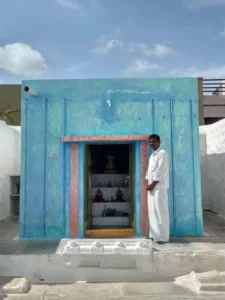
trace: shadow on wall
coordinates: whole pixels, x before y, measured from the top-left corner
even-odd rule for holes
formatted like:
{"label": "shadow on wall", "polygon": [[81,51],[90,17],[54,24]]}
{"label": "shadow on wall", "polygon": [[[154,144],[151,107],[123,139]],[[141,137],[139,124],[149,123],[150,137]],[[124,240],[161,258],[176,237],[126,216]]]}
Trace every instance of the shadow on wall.
{"label": "shadow on wall", "polygon": [[215,212],[225,217],[225,119],[211,125],[204,126],[200,126],[200,154],[202,183],[202,187],[203,209],[210,209]]}
{"label": "shadow on wall", "polygon": [[206,137],[205,126],[201,126],[200,125],[199,130],[200,156],[201,174],[201,179],[202,197],[202,201],[203,209],[211,209],[210,205],[210,201],[208,201],[207,189],[208,181],[207,183],[208,179],[207,172],[208,172],[207,165],[207,154]]}
{"label": "shadow on wall", "polygon": [[207,157],[207,169],[206,194],[206,202],[210,204],[210,209],[215,212],[225,217],[225,153],[220,153],[222,154],[208,154]]}

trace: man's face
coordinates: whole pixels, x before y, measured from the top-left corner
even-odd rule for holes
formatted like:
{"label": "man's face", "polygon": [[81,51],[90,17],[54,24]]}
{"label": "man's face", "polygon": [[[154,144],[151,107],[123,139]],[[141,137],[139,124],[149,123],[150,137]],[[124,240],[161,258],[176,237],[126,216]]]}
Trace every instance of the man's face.
{"label": "man's face", "polygon": [[160,142],[158,141],[154,138],[153,138],[149,140],[150,147],[154,150],[157,150],[160,146]]}

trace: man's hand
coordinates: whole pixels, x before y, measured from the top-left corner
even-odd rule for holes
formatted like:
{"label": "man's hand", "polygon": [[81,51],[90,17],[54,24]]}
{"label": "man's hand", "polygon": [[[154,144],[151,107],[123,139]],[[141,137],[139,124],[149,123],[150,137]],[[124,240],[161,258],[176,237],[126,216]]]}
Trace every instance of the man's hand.
{"label": "man's hand", "polygon": [[150,184],[147,184],[146,186],[146,190],[151,191],[154,189],[158,182],[154,181]]}
{"label": "man's hand", "polygon": [[148,184],[147,183],[146,188],[148,191],[152,191],[154,188],[153,184],[151,183],[152,184]]}

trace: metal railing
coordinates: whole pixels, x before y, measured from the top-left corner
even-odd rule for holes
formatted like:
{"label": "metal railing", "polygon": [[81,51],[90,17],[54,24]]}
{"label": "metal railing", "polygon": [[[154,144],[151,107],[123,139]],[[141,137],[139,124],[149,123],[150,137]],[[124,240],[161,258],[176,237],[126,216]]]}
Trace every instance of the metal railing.
{"label": "metal railing", "polygon": [[225,79],[203,79],[203,94],[206,95],[225,95]]}

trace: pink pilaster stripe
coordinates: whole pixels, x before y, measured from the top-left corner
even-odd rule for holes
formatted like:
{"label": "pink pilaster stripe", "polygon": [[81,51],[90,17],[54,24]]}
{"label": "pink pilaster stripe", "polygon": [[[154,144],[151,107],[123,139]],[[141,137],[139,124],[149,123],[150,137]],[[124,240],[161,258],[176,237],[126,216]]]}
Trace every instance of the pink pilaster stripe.
{"label": "pink pilaster stripe", "polygon": [[146,226],[148,210],[147,205],[147,196],[146,185],[145,176],[148,166],[148,142],[145,141],[141,143],[141,185],[140,190],[141,188],[141,218],[142,222],[141,226],[142,230],[142,235],[146,235]]}
{"label": "pink pilaster stripe", "polygon": [[71,172],[70,191],[70,229],[71,237],[77,237],[78,235],[78,145],[76,144],[71,144],[71,159],[70,163],[71,167]]}
{"label": "pink pilaster stripe", "polygon": [[147,141],[148,139],[148,135],[140,135],[136,134],[138,135],[113,135],[95,136],[63,136],[62,138],[62,142],[77,142],[94,141],[133,141],[137,140],[142,141]]}

